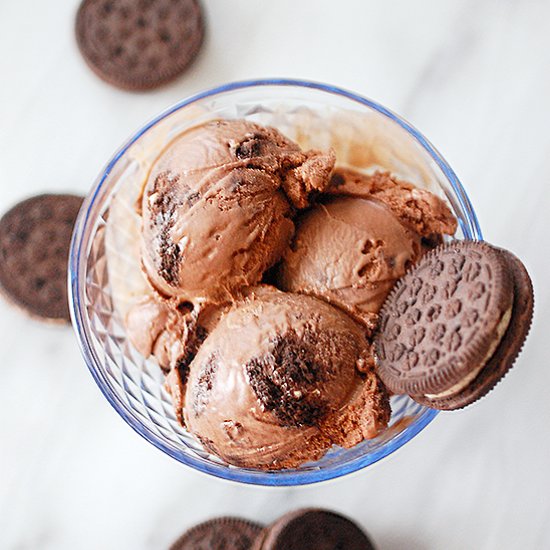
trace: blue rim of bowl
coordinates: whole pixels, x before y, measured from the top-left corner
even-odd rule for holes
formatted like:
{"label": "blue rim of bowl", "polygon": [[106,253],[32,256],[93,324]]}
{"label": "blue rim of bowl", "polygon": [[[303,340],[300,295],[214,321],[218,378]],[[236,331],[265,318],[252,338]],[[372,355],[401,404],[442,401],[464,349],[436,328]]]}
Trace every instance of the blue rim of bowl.
{"label": "blue rim of bowl", "polygon": [[401,126],[430,156],[446,177],[466,218],[467,224],[461,224],[466,239],[482,240],[482,236],[477,217],[462,185],[452,169],[432,144],[414,127],[395,113],[372,100],[338,87],[317,82],[293,79],[275,78],[233,82],[194,95],[172,106],[153,119],[143,127],[121,147],[107,164],[97,181],[93,190],[85,200],[76,223],[71,244],[69,263],[69,296],[72,321],[84,359],[95,381],[106,398],[116,411],[135,431],[160,450],[184,464],[204,473],[232,481],[263,486],[293,486],[310,484],[340,477],[362,469],[393,453],[423,430],[437,415],[439,411],[427,409],[401,433],[379,449],[365,456],[354,459],[348,463],[321,469],[285,470],[271,472],[233,468],[222,464],[206,463],[202,460],[189,455],[183,455],[177,448],[170,446],[134,417],[130,409],[111,388],[109,383],[97,365],[101,364],[89,341],[84,322],[81,295],[80,275],[85,269],[85,259],[81,255],[84,230],[88,224],[95,201],[112,169],[129,148],[146,132],[162,120],[182,108],[202,99],[232,91],[248,88],[268,86],[308,88],[347,98],[374,110]]}

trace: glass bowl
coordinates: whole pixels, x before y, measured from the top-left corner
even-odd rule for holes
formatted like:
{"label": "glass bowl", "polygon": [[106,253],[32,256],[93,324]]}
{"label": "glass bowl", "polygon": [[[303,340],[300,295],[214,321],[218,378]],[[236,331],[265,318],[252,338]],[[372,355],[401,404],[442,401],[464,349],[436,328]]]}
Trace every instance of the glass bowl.
{"label": "glass bowl", "polygon": [[103,170],[84,203],[76,224],[70,254],[70,292],[72,320],[83,355],[93,377],[109,402],[131,427],[151,443],[180,462],[205,473],[238,482],[278,486],[308,484],[337,477],[366,467],[394,452],[410,440],[435,418],[437,412],[416,403],[406,396],[392,396],[392,413],[390,428],[376,439],[364,442],[351,449],[332,448],[321,460],[293,469],[269,472],[230,466],[206,451],[176,420],[169,396],[163,387],[163,376],[154,359],[145,359],[127,340],[123,317],[129,306],[148,291],[141,274],[139,258],[139,219],[135,210],[135,202],[151,164],[169,142],[187,128],[215,118],[242,118],[276,127],[306,148],[335,148],[339,162],[364,170],[386,169],[445,198],[460,222],[455,238],[480,239],[481,233],[469,199],[452,169],[426,138],[405,121],[382,106],[358,95],[332,86],[310,82],[278,79],[232,83],[198,94],[177,104],[147,124],[119,149]]}

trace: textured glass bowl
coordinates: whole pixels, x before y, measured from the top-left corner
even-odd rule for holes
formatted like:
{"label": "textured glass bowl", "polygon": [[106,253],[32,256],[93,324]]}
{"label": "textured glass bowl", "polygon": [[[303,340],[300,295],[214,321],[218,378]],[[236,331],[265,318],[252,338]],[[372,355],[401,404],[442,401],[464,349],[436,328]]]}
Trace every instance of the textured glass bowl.
{"label": "textured glass bowl", "polygon": [[126,422],[151,443],[180,462],[206,473],[235,481],[265,485],[299,485],[334,478],[363,468],[392,453],[414,437],[436,416],[437,412],[422,406],[405,396],[391,397],[392,415],[390,428],[377,439],[366,441],[351,449],[332,448],[321,460],[290,470],[267,472],[230,466],[208,452],[176,422],[169,396],[163,388],[163,377],[155,360],[142,357],[127,340],[123,318],[128,307],[148,290],[139,271],[139,219],[135,213],[134,204],[151,163],[173,138],[187,128],[213,118],[243,118],[276,127],[305,147],[335,147],[339,162],[364,170],[387,169],[446,198],[459,221],[456,238],[480,239],[481,235],[473,209],[457,177],[443,158],[421,134],[398,116],[372,101],[332,86],[292,80],[265,80],[229,84],[184,100],[150,122],[127,142],[108,163],[85,201],[76,224],[70,255],[70,289],[73,324],[86,362],[101,391]]}

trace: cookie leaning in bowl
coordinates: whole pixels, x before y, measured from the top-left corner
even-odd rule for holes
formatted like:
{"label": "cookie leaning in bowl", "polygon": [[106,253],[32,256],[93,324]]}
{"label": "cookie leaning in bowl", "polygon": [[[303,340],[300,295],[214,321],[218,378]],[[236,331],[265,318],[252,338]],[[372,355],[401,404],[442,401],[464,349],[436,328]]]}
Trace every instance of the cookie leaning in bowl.
{"label": "cookie leaning in bowl", "polygon": [[7,299],[19,306],[32,316],[52,321],[63,322],[70,322],[67,292],[67,270],[70,242],[76,218],[84,198],[73,195],[44,194],[27,199],[17,204],[0,218],[0,289]]}
{"label": "cookie leaning in bowl", "polygon": [[84,0],[79,7],[76,19],[76,37],[79,48],[87,63],[99,77],[117,87],[134,91],[151,89],[171,81],[183,73],[195,58],[202,44],[204,35],[204,18],[198,0]]}
{"label": "cookie leaning in bowl", "polygon": [[311,508],[297,510],[284,515],[272,524],[262,532],[252,547],[252,550],[335,550],[339,549],[352,550],[375,550],[374,545],[364,532],[352,521],[336,513],[327,510]]}
{"label": "cookie leaning in bowl", "polygon": [[521,261],[509,252],[492,246],[484,242],[456,241],[437,248],[430,252],[396,284],[381,311],[379,331],[375,337],[376,360],[380,377],[388,388],[395,393],[408,394],[416,401],[430,407],[443,410],[460,409],[476,401],[490,391],[512,366],[521,349],[530,327],[533,313],[533,290],[530,278]]}
{"label": "cookie leaning in bowl", "polygon": [[176,541],[170,546],[170,550],[210,550],[214,549],[237,550],[250,550],[254,542],[262,533],[263,527],[256,523],[236,517],[220,517],[204,522],[193,527],[187,531]]}

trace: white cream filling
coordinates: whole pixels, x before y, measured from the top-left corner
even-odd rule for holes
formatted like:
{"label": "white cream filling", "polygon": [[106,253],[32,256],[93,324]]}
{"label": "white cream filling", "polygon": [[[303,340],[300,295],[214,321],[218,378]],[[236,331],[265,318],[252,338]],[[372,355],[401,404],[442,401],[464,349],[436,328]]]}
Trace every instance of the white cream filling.
{"label": "white cream filling", "polygon": [[460,392],[466,387],[475,379],[486,364],[493,355],[501,341],[509,325],[513,308],[511,306],[503,315],[496,329],[497,337],[489,348],[486,355],[479,366],[469,373],[457,383],[441,393],[435,394],[425,394],[425,397],[430,399],[448,397],[452,396]]}

